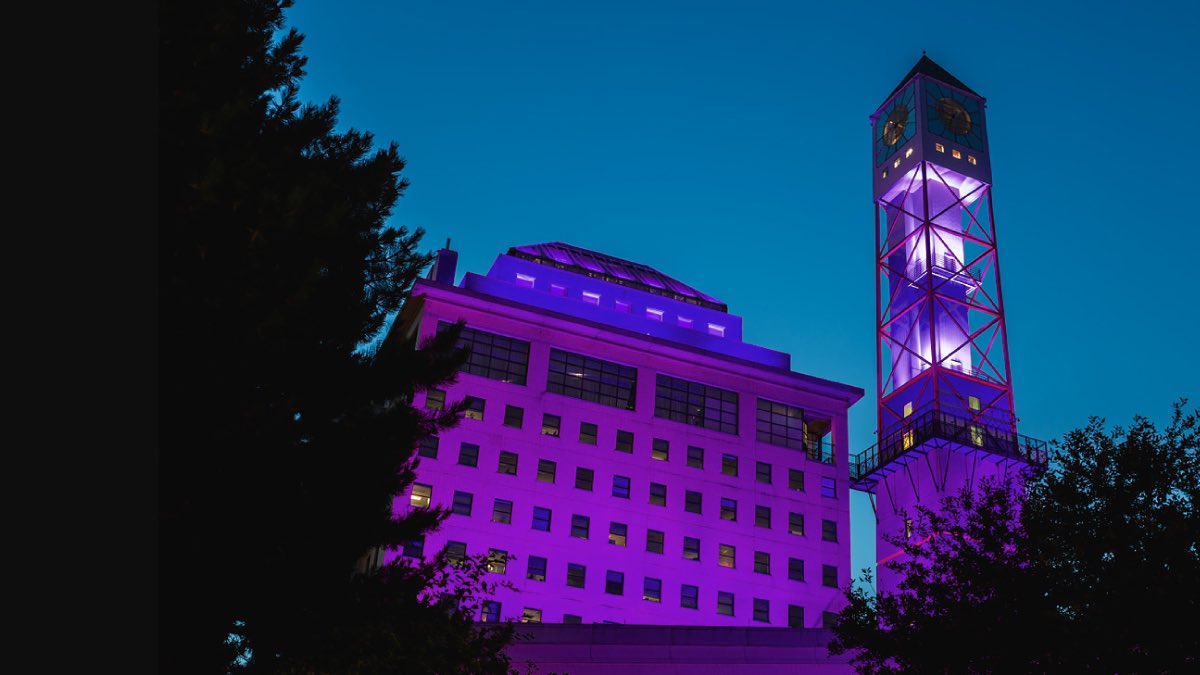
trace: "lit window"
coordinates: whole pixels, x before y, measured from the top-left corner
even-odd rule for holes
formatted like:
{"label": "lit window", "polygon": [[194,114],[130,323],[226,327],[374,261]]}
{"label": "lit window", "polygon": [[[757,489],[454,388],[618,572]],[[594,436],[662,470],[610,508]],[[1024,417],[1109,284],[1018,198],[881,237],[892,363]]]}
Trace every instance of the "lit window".
{"label": "lit window", "polygon": [[664,311],[660,309],[648,308],[646,310],[646,317],[651,320],[661,322],[663,319]]}
{"label": "lit window", "polygon": [[904,450],[912,449],[915,439],[913,430],[908,430],[903,433],[902,445]]}
{"label": "lit window", "polygon": [[567,585],[571,587],[581,588],[585,588],[586,566],[574,563],[568,563],[567,570]]}
{"label": "lit window", "polygon": [[432,490],[432,486],[424,484],[414,483],[412,489],[410,500],[410,505],[415,508],[428,508],[430,505]]}
{"label": "lit window", "polygon": [[669,444],[668,440],[655,438],[652,444],[652,460],[667,461],[669,457]]}
{"label": "lit window", "polygon": [[608,570],[606,573],[606,581],[605,592],[610,594],[619,595],[623,595],[623,585],[624,577],[623,572]]}
{"label": "lit window", "polygon": [[513,506],[511,501],[496,498],[494,502],[492,521],[498,523],[511,524],[512,506]]}
{"label": "lit window", "polygon": [[500,621],[501,602],[496,601],[484,601],[482,608],[482,612],[481,621],[487,623],[495,623]]}
{"label": "lit window", "polygon": [[561,417],[557,415],[543,414],[542,434],[550,436],[556,437],[560,436]]}
{"label": "lit window", "polygon": [[653,553],[662,554],[664,549],[664,532],[651,529],[647,531],[647,536],[646,551]]}
{"label": "lit window", "polygon": [[667,488],[665,484],[654,483],[650,483],[649,503],[653,505],[666,506],[666,496]]}
{"label": "lit window", "polygon": [[500,574],[506,574],[507,551],[493,548],[489,550],[487,567],[489,572]]}
{"label": "lit window", "polygon": [[689,318],[685,318],[680,316],[681,317],[677,317],[677,323],[680,327],[684,328],[689,329],[693,328],[694,320]]}
{"label": "lit window", "polygon": [[467,406],[464,414],[466,418],[483,421],[484,417],[485,400],[477,397],[467,396],[466,401]]}
{"label": "lit window", "polygon": [[753,620],[759,622],[769,623],[769,599],[753,598]]}
{"label": "lit window", "polygon": [[535,277],[523,274],[517,273],[516,278],[516,282],[517,286],[527,288],[533,288],[535,283]]}
{"label": "lit window", "polygon": [[756,505],[755,510],[755,526],[769,528],[771,527],[771,511],[769,506]]}
{"label": "lit window", "polygon": [[737,517],[737,502],[733,499],[722,497],[720,504],[720,518],[724,520],[736,521]]}
{"label": "lit window", "polygon": [[908,417],[912,415],[913,410],[913,406],[912,402],[905,402],[903,409],[903,416]]}
{"label": "lit window", "polygon": [[550,531],[552,513],[550,509],[542,507],[535,506],[533,510],[532,529],[542,531]]}
{"label": "lit window", "polygon": [[835,566],[822,564],[822,585],[827,587],[838,588],[837,573],[837,567]]}
{"label": "lit window", "polygon": [[644,580],[643,600],[654,602],[661,602],[661,597],[662,581],[658,579],[646,577]]}
{"label": "lit window", "polygon": [[592,292],[584,291],[582,293],[582,298],[585,303],[598,306],[600,301],[600,294]]}
{"label": "lit window", "polygon": [[895,167],[893,168],[898,168],[900,164],[900,158],[897,158],[894,162],[893,166]]}
{"label": "lit window", "polygon": [[967,159],[969,164],[974,165],[978,164],[977,163],[977,159],[973,156],[968,155]]}
{"label": "lit window", "polygon": [[837,499],[836,482],[836,478],[828,476],[821,476],[821,496],[828,498]]}
{"label": "lit window", "polygon": [[952,157],[956,159],[961,159],[962,157],[961,153],[958,149],[953,149],[951,152]]}
{"label": "lit window", "polygon": [[724,326],[711,323],[708,323],[708,334],[719,337],[724,337],[726,328]]}
{"label": "lit window", "polygon": [[521,428],[523,424],[523,408],[510,405],[506,405],[503,425],[515,428]]}
{"label": "lit window", "polygon": [[631,309],[630,303],[621,300],[617,300],[614,304],[615,309],[620,312],[626,313],[630,313]]}
{"label": "lit window", "polygon": [[685,584],[681,586],[681,607],[694,609],[698,609],[698,594],[699,590],[697,586]]}
{"label": "lit window", "polygon": [[945,149],[944,145],[941,143],[935,143],[935,150],[940,153],[944,153]]}
{"label": "lit window", "polygon": [[547,560],[543,557],[535,556],[529,556],[527,564],[527,578],[536,581],[546,581],[546,576]]}
{"label": "lit window", "polygon": [[700,540],[696,538],[684,536],[683,539],[683,558],[686,560],[700,561]]}
{"label": "lit window", "polygon": [[837,542],[837,525],[836,521],[822,519],[822,541]]}
{"label": "lit window", "polygon": [[788,558],[788,576],[789,580],[804,582],[804,564],[802,559]]}
{"label": "lit window", "polygon": [[425,407],[431,409],[440,409],[444,408],[446,393],[444,390],[432,389],[427,392],[426,396]]}
{"label": "lit window", "polygon": [[913,153],[913,148],[911,147],[906,150],[906,151],[904,155],[905,158],[910,158]]}
{"label": "lit window", "polygon": [[803,514],[789,512],[789,527],[788,529],[789,533],[804,536],[804,519]]}
{"label": "lit window", "polygon": [[719,544],[719,555],[718,562],[719,566],[730,568],[735,568],[735,560],[736,546],[725,544]]}
{"label": "lit window", "polygon": [[626,499],[630,498],[630,478],[625,476],[613,475],[612,496]]}
{"label": "lit window", "polygon": [[556,476],[556,462],[548,460],[540,459],[538,460],[537,480],[540,482],[554,483]]}
{"label": "lit window", "polygon": [[736,456],[728,454],[722,454],[722,474],[736,477],[738,474],[738,459]]}
{"label": "lit window", "polygon": [[551,284],[551,291],[552,295],[561,297],[565,297],[566,293],[566,288],[563,286],[555,284]]}
{"label": "lit window", "polygon": [[570,536],[583,539],[589,538],[590,522],[590,517],[582,515],[573,514],[572,519]]}
{"label": "lit window", "polygon": [[788,607],[788,627],[796,628],[803,627],[804,620],[803,607],[789,604]]}
{"label": "lit window", "polygon": [[534,608],[524,608],[522,614],[521,623],[542,623],[542,610]]}
{"label": "lit window", "polygon": [[633,452],[633,447],[634,437],[632,432],[621,430],[617,430],[616,437],[615,450],[622,452],[631,453]]}
{"label": "lit window", "polygon": [[984,433],[982,427],[975,425],[970,425],[971,443],[976,446],[982,446],[984,443]]}
{"label": "lit window", "polygon": [[886,178],[888,174],[887,169],[883,170],[881,174],[881,178],[887,179]]}
{"label": "lit window", "polygon": [[768,552],[758,551],[754,551],[754,573],[770,575],[770,555]]}
{"label": "lit window", "polygon": [[702,513],[702,493],[697,491],[685,490],[685,511],[698,514]]}
{"label": "lit window", "polygon": [[905,518],[905,538],[910,538],[913,534],[913,522],[911,518]]}
{"label": "lit window", "polygon": [[473,494],[460,491],[455,491],[453,496],[452,511],[453,514],[470,516],[473,502]]}
{"label": "lit window", "polygon": [[732,616],[734,616],[734,594],[729,592],[718,592],[718,614]]}
{"label": "lit window", "polygon": [[464,442],[460,444],[460,452],[458,460],[458,464],[473,467],[477,466],[479,450],[479,445]]}
{"label": "lit window", "polygon": [[598,432],[597,425],[592,423],[584,422],[580,423],[579,442],[587,444],[596,445]]}
{"label": "lit window", "polygon": [[498,473],[510,475],[517,475],[518,454],[506,451],[500,451],[499,456],[498,469]]}
{"label": "lit window", "polygon": [[627,544],[627,525],[622,523],[610,522],[609,544],[625,547]]}
{"label": "lit window", "polygon": [[980,399],[975,396],[968,396],[969,405],[970,409],[976,411],[980,411]]}

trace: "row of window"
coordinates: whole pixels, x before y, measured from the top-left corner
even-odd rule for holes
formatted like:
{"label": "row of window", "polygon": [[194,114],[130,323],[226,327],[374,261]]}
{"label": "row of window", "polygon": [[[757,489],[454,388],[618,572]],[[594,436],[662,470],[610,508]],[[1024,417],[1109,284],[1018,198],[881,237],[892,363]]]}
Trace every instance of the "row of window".
{"label": "row of window", "polygon": [[[753,621],[770,623],[770,605],[768,599],[753,598]],[[486,622],[499,622],[502,604],[498,601],[484,601],[481,610],[481,621]],[[733,593],[718,591],[717,610],[718,615],[734,616],[734,597]],[[797,628],[804,627],[804,611],[802,606],[787,604],[787,626]],[[698,589],[693,586],[684,586],[681,592],[681,607],[698,609]],[[521,623],[541,623],[543,615],[542,609],[525,607],[522,612]],[[822,627],[832,628],[838,618],[835,612],[822,611]],[[582,616],[564,613],[562,623],[567,624],[582,624]],[[602,623],[615,623],[610,620]]]}
{"label": "row of window", "polygon": [[[951,149],[951,154],[954,159],[962,159],[962,153],[956,149]],[[935,150],[939,153],[945,153],[945,146],[941,143],[935,143]],[[967,155],[967,162],[972,165],[977,165],[977,160],[973,155]],[[914,149],[910,147],[905,151],[904,158],[908,158],[912,156]],[[901,160],[898,156],[893,163],[893,168],[899,168]],[[886,178],[889,172],[885,169],[881,173],[881,178]]]}

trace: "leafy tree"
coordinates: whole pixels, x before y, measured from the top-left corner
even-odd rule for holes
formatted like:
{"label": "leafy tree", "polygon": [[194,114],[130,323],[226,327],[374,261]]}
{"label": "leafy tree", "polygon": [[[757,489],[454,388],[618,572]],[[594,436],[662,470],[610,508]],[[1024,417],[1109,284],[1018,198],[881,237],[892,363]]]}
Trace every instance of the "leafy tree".
{"label": "leafy tree", "polygon": [[946,497],[937,511],[918,506],[911,543],[896,535],[892,540],[909,554],[886,564],[904,576],[896,592],[875,596],[861,589],[846,589],[847,605],[834,629],[831,653],[851,653],[859,673],[925,673],[1042,672],[1153,673],[1194,672],[1200,665],[1200,637],[1190,619],[1200,608],[1200,499],[1200,461],[1197,457],[1197,411],[1178,402],[1168,429],[1160,433],[1150,421],[1137,415],[1131,427],[1106,430],[1104,420],[1096,418],[1052,445],[1049,470],[1029,478],[1025,488],[1011,482],[984,481],[978,488]]}
{"label": "leafy tree", "polygon": [[[249,671],[381,672],[445,648],[438,672],[484,672],[507,661],[498,650],[506,633],[466,631],[467,614],[417,597],[433,580],[429,571],[394,566],[364,577],[351,574],[366,553],[399,545],[436,525],[445,513],[430,509],[399,520],[392,518],[392,501],[412,480],[417,439],[457,422],[461,404],[433,415],[410,406],[413,394],[450,380],[466,355],[455,349],[456,328],[417,348],[393,330],[376,349],[365,349],[399,308],[430,255],[418,251],[423,231],[387,226],[394,205],[407,186],[397,146],[376,149],[371,133],[335,130],[339,101],[301,105],[296,96],[306,59],[298,54],[302,39],[295,30],[281,31],[290,0],[167,1],[160,4],[159,119],[160,663],[163,673],[224,673],[233,657],[254,655],[243,667]],[[393,640],[391,651],[362,655],[381,640]]]}

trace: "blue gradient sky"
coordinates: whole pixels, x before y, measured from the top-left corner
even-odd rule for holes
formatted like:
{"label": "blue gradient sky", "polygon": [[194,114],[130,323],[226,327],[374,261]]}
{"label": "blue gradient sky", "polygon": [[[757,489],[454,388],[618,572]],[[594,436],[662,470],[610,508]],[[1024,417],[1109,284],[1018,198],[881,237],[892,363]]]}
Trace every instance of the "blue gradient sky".
{"label": "blue gradient sky", "polygon": [[[300,96],[306,100],[342,99],[341,123],[398,142],[411,184],[391,222],[425,229],[431,249],[452,237],[462,270],[485,272],[496,255],[513,245],[560,240],[652,265],[725,301],[745,322],[746,340],[793,354],[794,370],[861,386],[868,395],[850,411],[852,453],[874,443],[875,369],[870,115],[923,52],[988,99],[995,214],[1016,402],[1022,433],[1052,440],[1096,414],[1123,425],[1137,412],[1163,423],[1175,398],[1199,395],[1200,300],[1194,267],[1200,249],[1195,162],[1200,136],[1200,20],[1196,3],[1031,3],[567,2],[299,2],[286,16],[307,37],[302,51],[310,58]],[[854,569],[873,561],[873,518],[865,498],[852,499]]]}

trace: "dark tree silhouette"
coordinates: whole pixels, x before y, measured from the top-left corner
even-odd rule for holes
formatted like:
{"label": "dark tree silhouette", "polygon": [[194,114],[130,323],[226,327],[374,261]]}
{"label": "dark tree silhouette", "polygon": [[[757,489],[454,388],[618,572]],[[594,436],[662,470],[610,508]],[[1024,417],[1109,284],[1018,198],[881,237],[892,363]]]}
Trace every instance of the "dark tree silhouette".
{"label": "dark tree silhouette", "polygon": [[[466,611],[446,612],[447,588],[418,595],[434,579],[428,569],[398,566],[364,578],[353,575],[357,562],[377,547],[393,547],[435,525],[445,515],[435,509],[394,521],[391,499],[413,480],[413,451],[418,438],[457,422],[460,405],[433,415],[410,406],[413,393],[451,380],[465,355],[455,350],[456,328],[420,348],[390,333],[377,349],[363,350],[398,309],[430,256],[417,250],[423,233],[387,225],[393,206],[407,186],[396,144],[375,150],[373,135],[358,131],[334,132],[339,102],[301,106],[295,93],[305,64],[298,32],[281,30],[289,0],[168,1],[160,4],[159,304],[160,356],[160,660],[163,673],[224,673],[233,655],[253,653],[247,669],[263,671],[382,672],[424,662],[414,652],[444,646],[439,672],[490,672],[508,663],[497,651],[506,634],[465,631]],[[377,639],[392,640],[391,661],[376,652],[357,666],[355,650]]]}
{"label": "dark tree silhouette", "polygon": [[846,589],[848,604],[835,626],[831,652],[852,654],[859,673],[1063,673],[1194,673],[1200,666],[1200,635],[1192,618],[1200,609],[1200,469],[1197,410],[1187,410],[1185,399],[1175,405],[1171,423],[1162,433],[1148,420],[1137,415],[1131,427],[1106,430],[1104,420],[1096,418],[1053,444],[1049,471],[1031,479],[1023,491],[1011,482],[984,482],[978,489],[947,497],[938,511],[918,508],[913,543],[905,545],[908,555],[887,564],[905,576],[895,593],[872,594],[861,589]]}

